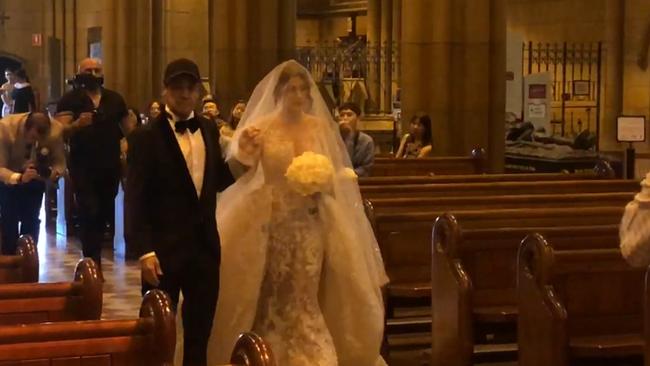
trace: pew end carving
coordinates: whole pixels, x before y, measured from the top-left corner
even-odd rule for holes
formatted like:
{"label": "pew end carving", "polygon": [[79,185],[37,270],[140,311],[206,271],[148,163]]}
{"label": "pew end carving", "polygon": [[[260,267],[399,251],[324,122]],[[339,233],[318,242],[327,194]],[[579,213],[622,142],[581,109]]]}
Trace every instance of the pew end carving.
{"label": "pew end carving", "polygon": [[44,322],[81,320],[95,320],[100,318],[102,311],[102,300],[103,296],[102,283],[97,274],[96,264],[90,259],[82,259],[77,265],[73,282],[51,283],[21,283],[0,285],[0,324],[28,324]]}
{"label": "pew end carving", "polygon": [[[459,224],[454,216],[450,214],[444,214],[437,218],[433,226],[431,247],[432,257],[431,273],[432,299],[431,311],[432,315],[432,340],[431,365],[443,365],[458,366],[471,364],[474,334],[472,320],[472,304],[471,299],[472,283],[459,257],[459,249],[458,245],[461,237]],[[450,260],[444,260],[445,255]]]}
{"label": "pew end carving", "polygon": [[[568,336],[566,328],[560,325],[567,323],[567,311],[559,301],[554,289],[549,285],[550,272],[553,261],[553,252],[545,238],[539,234],[535,233],[528,236],[523,240],[518,253],[518,303],[520,314],[518,321],[519,360],[522,365],[538,366],[549,365],[568,366],[567,353],[562,351],[562,347],[568,343]],[[540,352],[534,352],[525,346],[537,341]],[[527,301],[532,298],[536,301]]]}
{"label": "pew end carving", "polygon": [[271,350],[269,346],[261,337],[254,333],[244,333],[239,336],[232,353],[230,362],[234,366],[277,366]]}
{"label": "pew end carving", "polygon": [[0,364],[93,365],[128,366],[160,366],[173,364],[175,337],[175,316],[172,310],[168,296],[159,290],[152,290],[144,296],[139,319],[121,320],[100,320],[61,322],[21,325],[0,326]]}
{"label": "pew end carving", "polygon": [[37,246],[33,239],[30,235],[23,235],[18,240],[18,245],[16,255],[0,256],[0,284],[15,283],[22,283],[37,282],[39,277],[39,261],[38,257]]}

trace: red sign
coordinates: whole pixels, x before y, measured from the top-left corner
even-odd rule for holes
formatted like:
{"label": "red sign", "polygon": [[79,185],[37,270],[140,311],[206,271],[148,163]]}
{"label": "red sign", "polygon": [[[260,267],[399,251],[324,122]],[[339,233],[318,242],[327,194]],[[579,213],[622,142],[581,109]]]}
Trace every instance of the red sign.
{"label": "red sign", "polygon": [[37,34],[32,34],[31,41],[32,39],[32,46],[37,47],[41,47],[42,45],[42,34],[40,33],[35,33]]}
{"label": "red sign", "polygon": [[531,99],[545,99],[546,97],[546,85],[544,84],[530,84],[529,87],[529,94],[528,98]]}

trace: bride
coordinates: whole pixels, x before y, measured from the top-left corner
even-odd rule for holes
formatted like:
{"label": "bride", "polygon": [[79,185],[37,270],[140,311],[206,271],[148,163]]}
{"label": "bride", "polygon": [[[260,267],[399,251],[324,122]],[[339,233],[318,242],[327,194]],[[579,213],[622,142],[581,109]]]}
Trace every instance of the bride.
{"label": "bride", "polygon": [[[222,245],[220,295],[208,352],[208,365],[227,363],[238,334],[247,331],[254,331],[268,341],[279,366],[369,366],[386,365],[379,355],[383,331],[384,310],[380,289],[387,281],[377,243],[364,213],[357,183],[349,173],[350,161],[335,122],[308,71],[293,60],[278,66],[257,86],[232,140],[228,157],[248,166],[247,173],[223,194],[218,204],[217,219]],[[325,188],[312,194],[306,194],[291,184],[287,169],[304,153],[326,157],[333,172]]]}

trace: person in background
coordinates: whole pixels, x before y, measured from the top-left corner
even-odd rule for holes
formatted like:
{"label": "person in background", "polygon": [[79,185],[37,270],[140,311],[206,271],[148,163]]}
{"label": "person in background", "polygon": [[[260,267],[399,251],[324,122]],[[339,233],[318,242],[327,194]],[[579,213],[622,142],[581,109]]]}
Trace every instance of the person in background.
{"label": "person in background", "polygon": [[431,156],[432,152],[432,128],[431,117],[425,114],[417,114],[411,119],[410,124],[409,133],[404,135],[401,141],[400,146],[396,155],[397,158],[423,158]]}
{"label": "person in background", "polygon": [[63,127],[59,122],[50,119],[47,114],[40,112],[13,114],[0,120],[0,206],[2,241],[2,254],[14,256],[19,235],[31,235],[37,243],[40,223],[39,214],[47,181],[54,183],[64,172],[66,168],[63,137],[62,138]]}
{"label": "person in background", "polygon": [[206,118],[216,123],[219,129],[220,129],[228,124],[221,118],[220,112],[216,101],[209,95],[202,99],[202,115]]}
{"label": "person in background", "polygon": [[339,109],[339,125],[342,137],[347,149],[354,170],[358,177],[364,177],[369,176],[371,168],[374,162],[374,143],[373,138],[363,132],[358,130],[358,123],[361,112],[359,106],[354,103],[345,103]]}
{"label": "person in background", "polygon": [[232,110],[228,123],[223,125],[220,129],[220,134],[223,139],[229,140],[233,135],[245,111],[246,107],[246,102],[240,99],[236,104]]}
{"label": "person in background", "polygon": [[121,126],[122,132],[124,136],[120,141],[120,157],[122,169],[122,176],[124,179],[126,172],[126,162],[128,150],[128,143],[127,138],[135,129],[143,125],[143,123],[139,112],[136,108],[130,107],[128,109],[128,116],[122,121]]}
{"label": "person in background", "polygon": [[11,96],[13,103],[12,113],[17,114],[31,112],[36,110],[35,96],[31,84],[29,83],[29,79],[25,70],[21,68],[15,72],[15,76],[16,82],[12,91]]}
{"label": "person in background", "polygon": [[0,97],[2,100],[3,105],[2,110],[2,117],[5,117],[12,113],[13,105],[13,100],[11,96],[14,88],[14,84],[16,83],[16,79],[14,71],[10,69],[6,69],[4,72],[5,79],[7,80],[0,88]]}
{"label": "person in background", "polygon": [[231,112],[230,120],[229,121],[229,125],[230,129],[234,131],[237,127],[246,109],[246,102],[243,100],[239,100],[234,107]]}
{"label": "person in background", "polygon": [[155,100],[150,103],[149,104],[147,108],[147,123],[152,121],[156,119],[161,113],[161,104],[157,101]]}
{"label": "person in background", "polygon": [[126,103],[120,94],[104,87],[103,65],[99,59],[87,58],[80,62],[75,80],[75,89],[63,95],[57,106],[57,119],[63,123],[66,135],[69,139],[70,152],[68,161],[70,176],[74,185],[74,192],[79,208],[80,237],[84,257],[91,257],[101,269],[101,250],[108,226],[114,221],[114,204],[121,176],[120,149],[120,141],[123,136],[121,126],[128,113]]}

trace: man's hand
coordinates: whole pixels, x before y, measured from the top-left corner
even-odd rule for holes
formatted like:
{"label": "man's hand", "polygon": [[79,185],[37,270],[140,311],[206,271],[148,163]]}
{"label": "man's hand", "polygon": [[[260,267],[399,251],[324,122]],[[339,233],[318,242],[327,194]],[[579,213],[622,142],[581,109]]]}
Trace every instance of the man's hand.
{"label": "man's hand", "polygon": [[91,125],[93,121],[93,113],[87,112],[82,112],[76,122],[77,127],[85,127]]}
{"label": "man's hand", "polygon": [[33,166],[29,166],[24,172],[21,176],[20,183],[28,183],[33,180],[39,178],[38,172],[36,170]]}
{"label": "man's hand", "polygon": [[243,131],[240,137],[239,142],[239,149],[245,154],[251,156],[255,156],[259,153],[261,145],[261,131],[257,128],[253,127],[249,127]]}
{"label": "man's hand", "polygon": [[156,256],[154,255],[140,260],[141,266],[141,275],[143,280],[147,283],[153,286],[158,286],[160,283],[159,276],[163,275],[163,273],[159,262]]}

